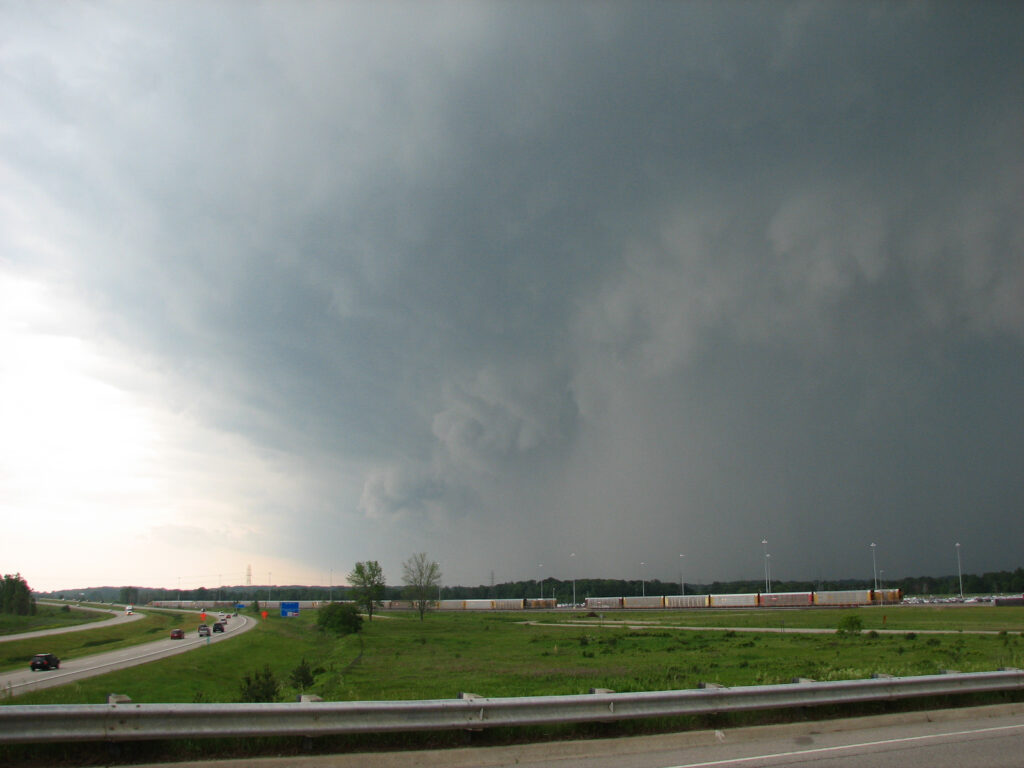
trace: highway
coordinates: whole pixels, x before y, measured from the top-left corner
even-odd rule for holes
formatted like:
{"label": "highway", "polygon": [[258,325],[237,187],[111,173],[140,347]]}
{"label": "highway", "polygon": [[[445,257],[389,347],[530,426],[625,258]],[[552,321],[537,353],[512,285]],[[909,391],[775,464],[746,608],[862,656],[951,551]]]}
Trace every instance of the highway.
{"label": "highway", "polygon": [[[112,614],[111,618],[83,624],[76,624],[63,627],[38,630],[16,634],[0,636],[0,643],[17,640],[97,629],[140,619],[142,615],[137,612],[128,614],[121,610],[116,610],[70,605],[71,610],[87,611]],[[42,603],[49,605],[56,605],[53,603]]]}
{"label": "highway", "polygon": [[[215,761],[218,768],[232,768],[257,764],[262,768],[363,768],[371,763],[375,768],[508,768],[745,768],[779,768],[783,766],[812,766],[816,768],[1017,768],[1024,766],[1024,703],[953,710],[943,710],[715,731],[698,731],[642,737],[410,752],[306,756]],[[175,763],[175,768],[202,768],[214,764],[206,761]]]}
{"label": "highway", "polygon": [[[25,669],[0,673],[0,697],[15,696],[28,691],[61,685],[112,671],[138,665],[197,648],[204,645],[221,642],[242,633],[255,626],[255,618],[236,615],[227,622],[224,634],[217,633],[209,638],[198,638],[195,629],[190,629],[183,640],[162,639],[158,641],[93,655],[62,661],[58,670],[32,672],[28,667],[29,658],[25,658]],[[87,631],[87,627],[80,627],[80,631]]]}

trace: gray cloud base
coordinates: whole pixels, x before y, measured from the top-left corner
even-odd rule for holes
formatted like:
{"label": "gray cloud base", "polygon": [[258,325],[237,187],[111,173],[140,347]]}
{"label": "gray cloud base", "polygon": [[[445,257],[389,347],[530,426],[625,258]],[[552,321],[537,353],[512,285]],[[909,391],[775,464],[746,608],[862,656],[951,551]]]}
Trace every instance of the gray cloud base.
{"label": "gray cloud base", "polygon": [[[168,398],[206,423],[291,456],[306,477],[307,498],[265,501],[281,545],[324,563],[376,557],[395,573],[407,554],[424,549],[461,583],[545,575],[589,575],[640,577],[639,561],[671,580],[683,552],[690,580],[760,576],[762,536],[769,537],[778,578],[870,576],[868,544],[876,539],[890,575],[950,571],[956,539],[987,569],[1020,566],[1024,393],[1024,78],[1020,4],[645,3],[631,4],[143,4],[6,8],[3,160],[9,192],[61,248],[43,251],[4,237],[11,263],[44,275],[63,274],[100,314],[103,332],[164,371]],[[296,532],[306,520],[322,532],[314,542]]]}

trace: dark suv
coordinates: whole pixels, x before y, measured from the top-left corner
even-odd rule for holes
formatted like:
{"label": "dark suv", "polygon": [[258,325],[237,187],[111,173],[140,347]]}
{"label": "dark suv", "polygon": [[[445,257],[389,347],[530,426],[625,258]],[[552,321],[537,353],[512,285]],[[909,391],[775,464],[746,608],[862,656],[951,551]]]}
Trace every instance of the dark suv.
{"label": "dark suv", "polygon": [[215,633],[220,633],[224,632],[224,626],[221,622],[217,622],[213,624],[212,631]]}
{"label": "dark suv", "polygon": [[35,655],[30,662],[30,667],[31,671],[44,670],[59,669],[60,661],[58,657],[51,653],[41,653]]}

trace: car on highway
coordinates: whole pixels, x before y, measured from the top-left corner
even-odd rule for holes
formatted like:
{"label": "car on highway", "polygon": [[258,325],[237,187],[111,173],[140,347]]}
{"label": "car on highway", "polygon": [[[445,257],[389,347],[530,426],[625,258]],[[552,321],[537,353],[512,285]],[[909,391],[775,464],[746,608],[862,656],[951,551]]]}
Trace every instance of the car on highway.
{"label": "car on highway", "polygon": [[31,671],[44,670],[59,669],[60,661],[58,657],[51,653],[40,653],[33,656],[30,662],[30,667]]}
{"label": "car on highway", "polygon": [[202,637],[204,636],[208,637],[212,634],[209,626],[205,624],[201,624],[198,628],[198,636]]}
{"label": "car on highway", "polygon": [[170,630],[170,639],[185,639],[185,633],[183,629],[178,628]]}
{"label": "car on highway", "polygon": [[214,633],[219,633],[217,632],[224,633],[224,625],[220,622],[215,622],[212,629]]}

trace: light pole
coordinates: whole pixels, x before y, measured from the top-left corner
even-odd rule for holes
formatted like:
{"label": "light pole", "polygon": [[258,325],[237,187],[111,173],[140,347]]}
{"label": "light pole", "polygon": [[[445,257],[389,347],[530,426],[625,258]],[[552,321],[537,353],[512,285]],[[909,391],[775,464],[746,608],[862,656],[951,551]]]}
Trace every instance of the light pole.
{"label": "light pole", "polygon": [[767,550],[767,542],[766,538],[762,538],[762,543],[764,550],[764,558],[765,562],[764,566],[765,576],[765,592],[769,594],[771,590],[770,587],[769,564],[769,554]]}
{"label": "light pole", "polygon": [[[540,598],[543,601],[543,584],[542,571],[539,571]],[[542,564],[538,564],[538,569],[542,569],[544,564],[540,563]]]}
{"label": "light pole", "polygon": [[771,593],[771,576],[770,559],[771,555],[769,552],[766,556],[766,560],[768,583],[768,592]]}
{"label": "light pole", "polygon": [[872,542],[870,545],[872,556],[873,569],[874,585],[874,589],[877,590],[878,588],[878,575],[875,552],[876,548],[876,543]]}
{"label": "light pole", "polygon": [[959,590],[961,602],[963,599],[963,589],[962,574],[960,552],[960,548],[961,546],[959,542],[956,542],[955,546],[957,559],[958,570]]}
{"label": "light pole", "polygon": [[683,560],[685,556],[684,554],[680,554],[679,557],[680,586],[680,594],[685,596],[685,588],[683,578]]}
{"label": "light pole", "polygon": [[645,562],[641,561],[640,565],[642,570],[642,596],[646,596],[645,587]]}
{"label": "light pole", "polygon": [[573,593],[573,609],[577,608],[576,607],[576,601],[575,568],[573,567],[574,563],[575,553],[570,553],[572,575]]}

